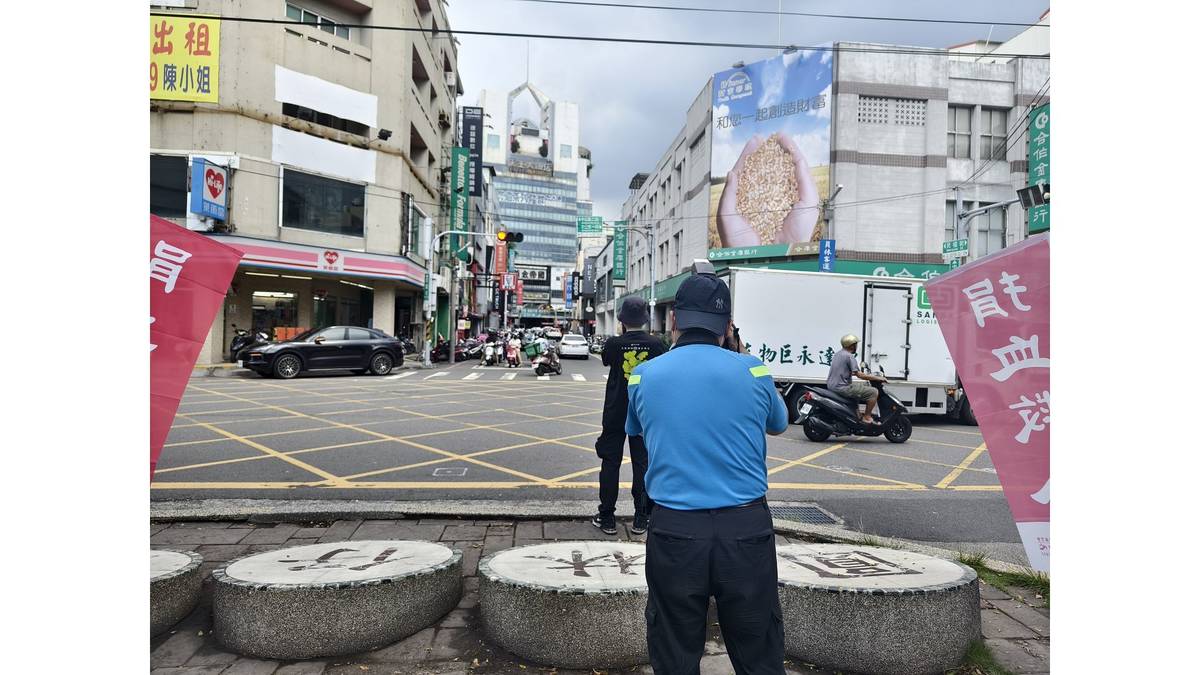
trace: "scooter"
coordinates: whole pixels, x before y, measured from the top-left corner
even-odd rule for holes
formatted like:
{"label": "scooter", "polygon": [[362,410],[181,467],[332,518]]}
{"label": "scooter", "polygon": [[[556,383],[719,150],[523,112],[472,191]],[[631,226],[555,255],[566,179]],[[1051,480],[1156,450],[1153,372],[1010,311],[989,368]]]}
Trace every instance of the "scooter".
{"label": "scooter", "polygon": [[514,336],[506,341],[505,346],[505,354],[507,367],[520,367],[520,353],[521,347],[520,340]]}
{"label": "scooter", "polygon": [[499,350],[497,342],[487,342],[483,348],[481,356],[481,365],[488,366],[497,365],[499,360]]}
{"label": "scooter", "polygon": [[904,443],[912,434],[912,424],[907,415],[907,410],[900,401],[886,390],[881,382],[870,382],[879,393],[874,425],[862,421],[859,407],[860,403],[822,387],[812,386],[803,387],[798,423],[803,425],[805,436],[815,442],[823,442],[831,436],[884,436],[892,443]]}
{"label": "scooter", "polygon": [[242,352],[251,347],[268,344],[271,341],[269,335],[264,331],[258,331],[252,334],[247,330],[237,328],[236,324],[232,325],[236,333],[230,344],[230,359],[234,362],[238,361]]}
{"label": "scooter", "polygon": [[562,375],[562,368],[555,347],[551,344],[547,344],[532,360],[532,367],[535,375],[540,376],[552,373]]}

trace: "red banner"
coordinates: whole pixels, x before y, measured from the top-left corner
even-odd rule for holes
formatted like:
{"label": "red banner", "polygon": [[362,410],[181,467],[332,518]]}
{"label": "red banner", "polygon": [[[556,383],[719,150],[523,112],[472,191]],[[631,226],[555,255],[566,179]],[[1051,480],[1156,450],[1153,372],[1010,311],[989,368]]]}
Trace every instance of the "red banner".
{"label": "red banner", "polygon": [[1032,567],[1049,572],[1050,554],[1050,267],[1049,235],[1045,233],[940,276],[924,284],[969,401],[977,419]]}
{"label": "red banner", "polygon": [[516,304],[519,308],[523,303],[523,280],[517,280],[516,285]]}
{"label": "red banner", "polygon": [[194,365],[242,255],[239,251],[178,226],[157,216],[150,215],[150,410],[150,450],[151,478]]}
{"label": "red banner", "polygon": [[500,276],[508,271],[507,242],[502,241],[498,241],[495,248],[494,273]]}

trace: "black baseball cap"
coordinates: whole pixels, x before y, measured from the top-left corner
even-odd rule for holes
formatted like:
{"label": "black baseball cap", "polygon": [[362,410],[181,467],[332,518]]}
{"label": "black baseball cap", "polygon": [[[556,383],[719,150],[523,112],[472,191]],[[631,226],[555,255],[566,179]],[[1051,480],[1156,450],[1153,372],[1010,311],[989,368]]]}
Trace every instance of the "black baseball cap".
{"label": "black baseball cap", "polygon": [[648,304],[646,300],[638,296],[628,296],[622,303],[618,313],[618,321],[626,326],[637,328],[636,327],[648,325],[650,317]]}
{"label": "black baseball cap", "polygon": [[681,330],[692,328],[702,328],[719,336],[725,335],[731,315],[731,296],[728,286],[711,272],[712,268],[711,264],[697,265],[692,275],[683,281],[676,293],[674,307],[676,327]]}

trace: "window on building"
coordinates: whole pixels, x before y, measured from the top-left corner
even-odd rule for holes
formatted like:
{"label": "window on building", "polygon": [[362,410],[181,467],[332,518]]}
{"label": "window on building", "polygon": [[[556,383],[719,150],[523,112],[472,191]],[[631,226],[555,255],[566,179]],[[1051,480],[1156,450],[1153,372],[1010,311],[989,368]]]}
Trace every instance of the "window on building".
{"label": "window on building", "polygon": [[290,3],[286,3],[286,14],[289,19],[318,26],[321,30],[345,39],[350,40],[351,30],[348,26],[340,24],[332,19]]}
{"label": "window on building", "polygon": [[996,109],[984,108],[982,112],[980,134],[980,159],[1004,159],[1006,155],[1007,129],[1008,110]]}
{"label": "window on building", "polygon": [[[976,256],[980,257],[1000,251],[1005,245],[1005,236],[1007,209],[996,208],[988,211],[975,217],[972,224],[976,234],[974,247]],[[978,206],[987,206],[987,202],[981,202]]]}
{"label": "window on building", "polygon": [[152,213],[161,217],[177,218],[186,217],[188,190],[188,158],[184,156],[160,155],[150,154],[150,209]]}
{"label": "window on building", "polygon": [[944,241],[951,241],[956,239],[955,216],[955,201],[946,201],[946,208],[945,231]]}
{"label": "window on building", "polygon": [[319,231],[334,234],[362,237],[363,233],[365,202],[365,186],[292,170],[284,170],[283,226]]}
{"label": "window on building", "polygon": [[681,270],[681,238],[682,232],[673,235],[672,239],[674,252],[674,265],[673,269],[677,271]]}
{"label": "window on building", "polygon": [[560,158],[569,159],[573,157],[573,146],[568,144],[560,144]]}
{"label": "window on building", "polygon": [[859,96],[857,115],[859,123],[868,124],[889,124],[891,116],[891,105],[892,99],[881,97]]}
{"label": "window on building", "polygon": [[290,103],[282,103],[282,114],[334,129],[366,137],[369,133],[369,127],[363,124],[294,104]]}
{"label": "window on building", "polygon": [[492,134],[488,133],[486,142],[488,149],[499,149],[501,146],[501,137],[497,134]]}
{"label": "window on building", "polygon": [[970,158],[971,119],[972,109],[967,106],[949,106],[948,113],[947,156],[951,158]]}

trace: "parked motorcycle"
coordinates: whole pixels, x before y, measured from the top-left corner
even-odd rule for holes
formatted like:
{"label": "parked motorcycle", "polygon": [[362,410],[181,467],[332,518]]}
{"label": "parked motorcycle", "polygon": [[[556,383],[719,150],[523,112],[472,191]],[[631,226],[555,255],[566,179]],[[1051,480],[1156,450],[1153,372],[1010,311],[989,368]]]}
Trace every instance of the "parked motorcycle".
{"label": "parked motorcycle", "polygon": [[907,410],[899,400],[888,392],[880,382],[869,383],[880,392],[875,416],[876,424],[868,424],[862,421],[859,409],[860,402],[845,397],[823,387],[805,386],[797,423],[802,424],[806,437],[815,442],[823,442],[831,436],[884,436],[892,443],[904,443],[912,434],[912,424],[907,415]]}
{"label": "parked motorcycle", "polygon": [[235,332],[235,337],[231,340],[229,352],[231,361],[235,362],[240,360],[242,352],[249,348],[264,345],[271,342],[270,337],[265,331],[257,331],[253,334],[244,329],[237,328],[236,324],[231,324]]}

